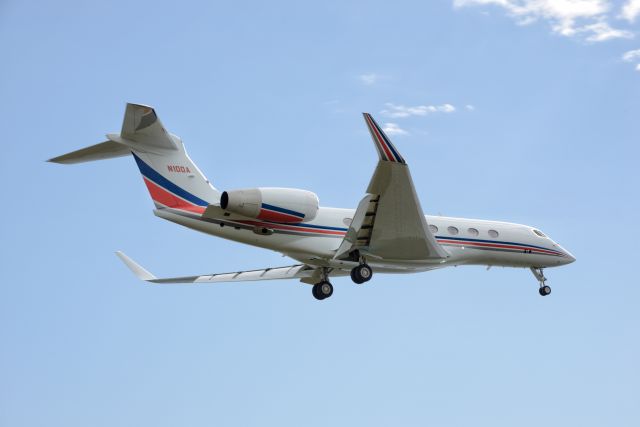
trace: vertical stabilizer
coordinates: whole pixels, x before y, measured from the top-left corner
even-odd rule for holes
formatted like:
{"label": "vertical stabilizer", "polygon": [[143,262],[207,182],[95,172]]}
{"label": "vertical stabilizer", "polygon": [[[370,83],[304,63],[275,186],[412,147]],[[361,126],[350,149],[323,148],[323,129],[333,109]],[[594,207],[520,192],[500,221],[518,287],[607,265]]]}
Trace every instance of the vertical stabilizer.
{"label": "vertical stabilizer", "polygon": [[161,208],[168,207],[201,214],[209,204],[219,203],[220,193],[208,180],[187,154],[181,139],[166,130],[152,107],[136,104],[127,104],[120,134],[108,134],[109,141],[56,157],[49,161],[59,163],[78,163],[122,156],[131,153],[133,156],[156,207]]}

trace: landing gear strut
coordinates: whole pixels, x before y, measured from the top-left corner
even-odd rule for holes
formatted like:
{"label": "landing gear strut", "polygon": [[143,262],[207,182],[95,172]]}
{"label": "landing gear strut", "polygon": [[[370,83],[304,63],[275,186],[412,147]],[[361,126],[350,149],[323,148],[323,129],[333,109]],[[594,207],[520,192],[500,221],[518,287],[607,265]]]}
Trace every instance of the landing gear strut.
{"label": "landing gear strut", "polygon": [[530,267],[531,270],[534,275],[539,282],[540,287],[539,288],[539,294],[542,296],[546,296],[550,294],[551,292],[551,288],[547,285],[546,284],[546,278],[544,275],[543,270],[542,268]]}
{"label": "landing gear strut", "polygon": [[362,263],[352,269],[350,274],[352,279],[354,283],[360,284],[364,283],[368,281],[372,278],[373,273],[371,268],[366,263]]}

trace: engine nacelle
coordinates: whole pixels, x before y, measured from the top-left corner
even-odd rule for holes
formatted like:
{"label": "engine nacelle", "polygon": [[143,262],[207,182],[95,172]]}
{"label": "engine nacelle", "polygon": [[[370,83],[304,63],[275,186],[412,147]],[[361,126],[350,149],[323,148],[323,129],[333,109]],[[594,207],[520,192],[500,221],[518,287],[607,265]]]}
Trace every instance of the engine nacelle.
{"label": "engine nacelle", "polygon": [[292,223],[311,221],[316,217],[319,207],[319,201],[316,194],[306,190],[283,188],[254,188],[228,191],[222,192],[220,203],[222,209],[251,218],[277,222]]}

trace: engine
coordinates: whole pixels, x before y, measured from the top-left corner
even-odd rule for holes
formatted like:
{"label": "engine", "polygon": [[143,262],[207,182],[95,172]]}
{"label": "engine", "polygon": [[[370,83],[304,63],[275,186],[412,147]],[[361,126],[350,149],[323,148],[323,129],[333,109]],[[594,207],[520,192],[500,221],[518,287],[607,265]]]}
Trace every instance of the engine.
{"label": "engine", "polygon": [[319,201],[316,194],[306,190],[283,188],[253,188],[228,191],[222,193],[220,202],[221,208],[229,212],[256,219],[286,223],[296,223],[310,221],[316,217],[319,207]]}

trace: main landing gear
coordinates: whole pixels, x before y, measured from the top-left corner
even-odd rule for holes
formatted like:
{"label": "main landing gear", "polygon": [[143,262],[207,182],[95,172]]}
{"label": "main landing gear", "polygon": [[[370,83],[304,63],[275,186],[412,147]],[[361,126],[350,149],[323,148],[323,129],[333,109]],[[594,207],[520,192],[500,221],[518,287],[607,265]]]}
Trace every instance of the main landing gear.
{"label": "main landing gear", "polygon": [[312,295],[318,300],[323,300],[332,296],[333,292],[333,286],[330,282],[328,276],[330,270],[326,267],[321,269],[321,281],[313,285],[312,290]]}
{"label": "main landing gear", "polygon": [[534,275],[539,282],[540,285],[539,290],[539,294],[542,296],[546,296],[550,294],[551,292],[551,288],[547,285],[546,284],[546,277],[545,277],[543,272],[543,268],[530,267],[531,270]]}
{"label": "main landing gear", "polygon": [[368,281],[372,278],[373,272],[371,268],[366,263],[362,263],[352,269],[350,274],[352,279],[354,283],[359,284],[364,283]]}
{"label": "main landing gear", "polygon": [[[312,295],[318,300],[323,300],[330,297],[333,293],[333,287],[328,278],[328,269],[324,268],[322,272],[322,280],[318,283],[314,284],[312,290]],[[353,282],[360,284],[367,282],[372,278],[373,274],[371,267],[364,262],[361,262],[360,264],[352,269],[350,273]]]}
{"label": "main landing gear", "polygon": [[330,297],[333,293],[333,286],[328,280],[324,280],[314,285],[313,284],[312,292],[313,296],[318,300],[323,300]]}

